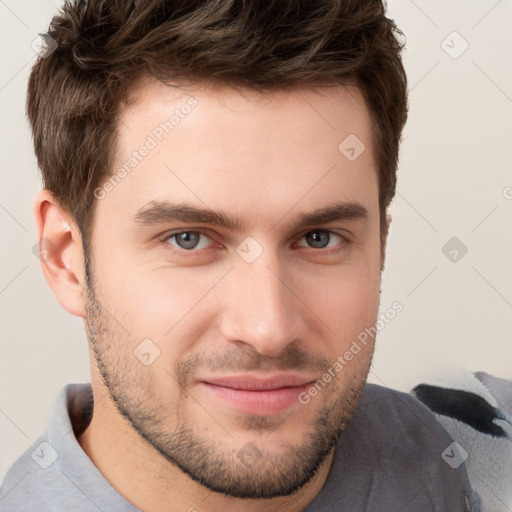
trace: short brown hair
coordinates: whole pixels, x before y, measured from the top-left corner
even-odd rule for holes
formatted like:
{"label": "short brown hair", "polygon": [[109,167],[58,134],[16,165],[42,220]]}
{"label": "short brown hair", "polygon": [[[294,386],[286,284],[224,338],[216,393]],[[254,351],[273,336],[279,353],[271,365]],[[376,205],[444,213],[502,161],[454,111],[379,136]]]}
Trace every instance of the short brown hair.
{"label": "short brown hair", "polygon": [[91,236],[95,205],[94,190],[113,174],[113,158],[115,153],[118,117],[129,97],[130,90],[138,80],[151,75],[168,84],[178,85],[185,82],[239,86],[264,92],[296,85],[326,86],[356,84],[363,95],[371,116],[378,176],[381,237],[387,233],[385,216],[387,208],[395,194],[399,146],[402,130],[407,118],[407,81],[401,58],[402,45],[396,37],[401,32],[387,16],[381,0],[68,0],[52,20],[47,34],[58,44],[50,56],[40,56],[32,69],[28,84],[27,111],[33,134],[35,151],[45,186],[63,209],[67,211],[80,229],[85,251]]}

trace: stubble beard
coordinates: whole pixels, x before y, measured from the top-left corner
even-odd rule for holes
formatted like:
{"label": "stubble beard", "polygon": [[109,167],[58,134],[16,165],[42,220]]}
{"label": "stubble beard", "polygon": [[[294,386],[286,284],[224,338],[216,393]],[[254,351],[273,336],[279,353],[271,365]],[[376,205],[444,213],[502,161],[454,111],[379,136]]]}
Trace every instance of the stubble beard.
{"label": "stubble beard", "polygon": [[[149,368],[143,366],[127,347],[133,346],[123,339],[123,333],[114,320],[110,318],[96,299],[91,280],[90,285],[86,287],[86,322],[87,334],[102,380],[114,405],[135,431],[167,461],[179,468],[193,480],[212,491],[242,499],[268,499],[292,495],[308,483],[326,462],[336,446],[339,437],[354,414],[362,394],[373,356],[371,347],[363,373],[351,377],[344,389],[323,390],[314,400],[322,399],[322,393],[329,397],[305,430],[302,443],[282,442],[277,450],[269,448],[267,439],[287,419],[278,420],[274,417],[243,415],[240,422],[244,437],[251,431],[255,439],[240,446],[228,445],[203,437],[195,426],[194,422],[186,419],[183,408],[187,401],[187,391],[178,385],[178,398],[163,405],[154,399],[160,395],[152,387]],[[205,412],[205,418],[223,433],[223,425]],[[172,385],[180,380],[179,375],[175,381],[169,379]],[[237,439],[234,434],[229,439]]]}

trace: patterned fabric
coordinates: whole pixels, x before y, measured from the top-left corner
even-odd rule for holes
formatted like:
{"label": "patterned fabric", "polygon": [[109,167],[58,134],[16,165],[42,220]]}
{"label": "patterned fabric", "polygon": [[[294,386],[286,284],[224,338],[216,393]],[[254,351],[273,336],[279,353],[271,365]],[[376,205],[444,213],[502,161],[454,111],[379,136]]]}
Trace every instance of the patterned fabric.
{"label": "patterned fabric", "polygon": [[482,510],[486,512],[510,512],[512,508],[512,381],[492,376],[484,372],[476,372],[463,383],[459,383],[457,388],[440,387],[428,384],[421,384],[412,389],[412,394],[430,408],[436,418],[450,434],[457,444],[458,455],[465,463],[472,486],[481,498]]}

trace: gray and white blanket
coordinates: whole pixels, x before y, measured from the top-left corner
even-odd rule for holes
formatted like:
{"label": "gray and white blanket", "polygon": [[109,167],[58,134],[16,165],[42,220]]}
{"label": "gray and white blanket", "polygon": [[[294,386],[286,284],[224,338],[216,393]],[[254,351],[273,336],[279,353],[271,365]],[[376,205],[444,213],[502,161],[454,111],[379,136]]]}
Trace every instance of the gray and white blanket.
{"label": "gray and white blanket", "polygon": [[420,384],[412,390],[412,394],[432,410],[437,419],[450,434],[457,444],[458,456],[465,463],[472,486],[481,498],[482,511],[487,512],[512,512],[512,381],[496,377],[480,371],[458,381],[453,387],[445,387],[429,384]]}

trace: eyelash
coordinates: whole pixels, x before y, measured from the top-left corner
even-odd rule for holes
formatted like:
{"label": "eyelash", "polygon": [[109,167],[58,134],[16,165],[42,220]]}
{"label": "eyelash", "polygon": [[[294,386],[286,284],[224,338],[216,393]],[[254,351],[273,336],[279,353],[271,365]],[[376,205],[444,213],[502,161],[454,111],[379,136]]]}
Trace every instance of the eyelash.
{"label": "eyelash", "polygon": [[[197,256],[204,251],[208,251],[210,248],[196,249],[184,249],[173,246],[168,242],[171,238],[184,233],[197,233],[206,237],[212,240],[212,237],[205,232],[198,229],[190,229],[186,230],[180,230],[165,234],[163,237],[159,238],[160,243],[164,246],[164,249],[176,254],[177,252],[180,256],[189,257]],[[318,248],[303,246],[321,254],[333,254],[347,249],[350,244],[350,240],[346,237],[334,231],[319,228],[305,232],[298,238],[300,240],[310,233],[321,232],[339,237],[341,240],[336,246],[329,248]]]}

